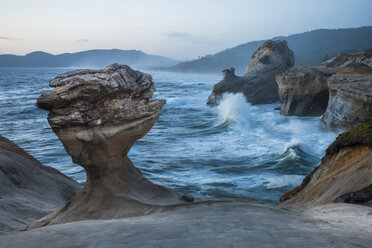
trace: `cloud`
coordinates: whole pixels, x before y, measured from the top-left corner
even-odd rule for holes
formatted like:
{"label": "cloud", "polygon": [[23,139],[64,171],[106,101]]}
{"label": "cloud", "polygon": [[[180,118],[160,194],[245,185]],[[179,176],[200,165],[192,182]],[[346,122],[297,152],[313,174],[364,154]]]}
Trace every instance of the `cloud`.
{"label": "cloud", "polygon": [[17,39],[9,37],[1,36],[0,35],[0,39],[5,40],[17,40]]}
{"label": "cloud", "polygon": [[87,39],[82,39],[75,41],[78,43],[82,43],[89,42],[89,40]]}
{"label": "cloud", "polygon": [[166,35],[170,38],[182,40],[193,43],[198,44],[217,45],[215,46],[221,45],[221,44],[211,40],[211,39],[205,36],[197,35],[189,33],[183,32],[170,32]]}

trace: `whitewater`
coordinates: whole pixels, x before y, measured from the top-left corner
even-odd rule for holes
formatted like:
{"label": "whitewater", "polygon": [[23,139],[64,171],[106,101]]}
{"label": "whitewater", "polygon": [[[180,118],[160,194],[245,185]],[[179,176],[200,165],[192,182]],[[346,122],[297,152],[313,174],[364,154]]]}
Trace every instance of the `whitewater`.
{"label": "whitewater", "polygon": [[[241,94],[225,94],[218,108],[207,108],[206,101],[214,84],[220,80],[220,75],[183,74],[153,71],[147,71],[152,75],[157,89],[154,98],[166,99],[167,103],[159,120],[146,136],[137,141],[129,153],[130,158],[136,167],[140,168],[144,175],[154,182],[198,197],[237,197],[271,205],[277,205],[280,195],[301,183],[302,179],[318,165],[328,146],[337,137],[338,133],[319,129],[319,117],[290,117],[280,116],[279,111],[275,109],[281,104],[250,105]],[[46,112],[36,107],[36,100],[39,95],[49,90],[49,81],[59,74],[73,70],[73,68],[0,68],[0,134],[12,140],[29,152],[45,165],[52,166],[83,184],[86,179],[84,171],[80,166],[73,164],[60,142],[49,126]]]}

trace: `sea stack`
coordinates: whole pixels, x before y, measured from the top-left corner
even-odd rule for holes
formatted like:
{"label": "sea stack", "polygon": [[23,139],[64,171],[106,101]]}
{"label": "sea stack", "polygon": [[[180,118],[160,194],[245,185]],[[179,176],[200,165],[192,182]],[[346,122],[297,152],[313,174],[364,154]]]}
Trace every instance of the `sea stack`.
{"label": "sea stack", "polygon": [[212,94],[208,97],[207,105],[212,107],[219,105],[221,99],[224,93],[243,93],[249,103],[256,104],[272,103],[279,100],[278,91],[278,86],[275,80],[276,75],[286,70],[294,65],[294,56],[293,51],[289,49],[286,40],[280,40],[276,41],[270,40],[262,44],[260,48],[253,54],[247,68],[244,76],[236,76],[233,70],[229,69],[223,71],[223,79],[213,87]]}
{"label": "sea stack", "polygon": [[165,100],[152,100],[155,87],[150,75],[132,69],[128,66],[124,65],[113,64],[102,70],[80,70],[60,75],[50,82],[50,86],[55,89],[38,97],[37,105],[41,108],[49,111],[48,120],[50,125],[61,141],[74,163],[81,165],[85,169],[87,176],[87,181],[83,190],[78,194],[64,207],[58,211],[34,223],[31,227],[36,227],[48,224],[68,222],[87,219],[105,219],[140,215],[150,213],[158,207],[194,201],[192,197],[184,196],[164,187],[154,184],[145,178],[139,170],[135,168],[127,155],[134,142],[145,135],[153,126],[161,114]]}

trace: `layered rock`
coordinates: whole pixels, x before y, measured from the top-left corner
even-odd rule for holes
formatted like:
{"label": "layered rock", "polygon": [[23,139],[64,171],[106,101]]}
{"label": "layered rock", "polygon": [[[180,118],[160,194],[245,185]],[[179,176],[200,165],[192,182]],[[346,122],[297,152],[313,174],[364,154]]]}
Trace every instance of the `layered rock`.
{"label": "layered rock", "polygon": [[329,96],[329,92],[327,84],[328,78],[341,69],[339,68],[332,68],[322,67],[293,67],[280,74],[276,75],[276,79],[279,89],[279,96],[281,104],[280,110],[280,114],[289,116],[293,115],[298,116],[319,116],[323,114],[327,107]]}
{"label": "layered rock", "polygon": [[278,87],[275,79],[275,75],[286,70],[294,65],[294,56],[293,51],[289,49],[285,40],[275,41],[269,41],[265,42],[253,55],[248,65],[244,76],[236,76],[233,70],[223,70],[223,79],[218,83],[214,85],[212,92],[207,101],[207,106],[217,106],[219,103],[224,93],[243,93],[249,103],[256,104],[271,103],[279,100],[278,93]]}
{"label": "layered rock", "polygon": [[[367,203],[372,199],[372,195],[368,195],[368,188],[372,183],[372,121],[342,134],[329,146],[326,152],[326,156],[322,160],[320,165],[313,170],[303,181],[301,185],[283,195],[280,200],[280,207],[296,209],[304,209],[320,205],[328,204],[334,202]],[[352,192],[359,192],[362,191],[364,200],[358,201],[358,199],[352,200]]]}
{"label": "layered rock", "polygon": [[321,125],[324,127],[333,129],[334,128],[349,129],[372,120],[372,68],[366,68],[364,69],[347,69],[339,72],[330,77],[328,81],[330,96],[326,111],[321,120]]}
{"label": "layered rock", "polygon": [[49,224],[60,223],[88,219],[104,219],[139,215],[149,213],[163,206],[193,201],[193,197],[183,196],[164,187],[154,184],[145,178],[139,170],[134,167],[127,155],[134,142],[145,135],[152,127],[160,116],[166,100],[155,100],[151,99],[155,89],[151,76],[141,72],[133,70],[128,66],[114,64],[102,70],[81,70],[60,75],[49,83],[54,90],[40,96],[37,103],[39,107],[50,111],[48,118],[49,124],[62,142],[66,150],[75,163],[79,164],[85,169],[87,176],[87,181],[83,191],[78,194],[62,209],[34,223],[33,227]]}
{"label": "layered rock", "polygon": [[23,229],[32,222],[60,208],[78,192],[83,188],[76,182],[51,167],[44,166],[37,160],[20,147],[4,137],[0,136],[0,232],[11,231],[18,229]]}
{"label": "layered rock", "polygon": [[358,69],[369,68],[372,64],[372,49],[355,53],[340,53],[330,60],[323,62],[323,66],[309,67],[294,67],[276,76],[276,78],[279,88],[279,96],[281,103],[281,114],[284,115],[307,116],[321,116],[327,108],[329,97],[329,92],[327,82],[332,75],[342,70],[349,69]]}
{"label": "layered rock", "polygon": [[370,50],[366,50],[354,53],[339,53],[334,57],[331,59],[324,62],[323,64],[329,67],[338,67],[359,68],[365,68],[372,67],[372,49],[368,49]]}

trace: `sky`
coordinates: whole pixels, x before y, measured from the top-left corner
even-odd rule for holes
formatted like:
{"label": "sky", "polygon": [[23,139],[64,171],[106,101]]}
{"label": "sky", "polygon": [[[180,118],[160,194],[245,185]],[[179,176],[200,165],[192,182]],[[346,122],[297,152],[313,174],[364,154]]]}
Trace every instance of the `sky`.
{"label": "sky", "polygon": [[23,55],[33,51],[43,51],[54,54],[94,49],[132,49],[141,50],[149,54],[161,55],[180,60],[188,60],[215,53],[240,44],[255,40],[269,39],[276,36],[283,36],[323,28],[329,29],[368,26],[372,26],[372,0],[226,0],[77,0],[0,0],[0,54],[12,54]]}

